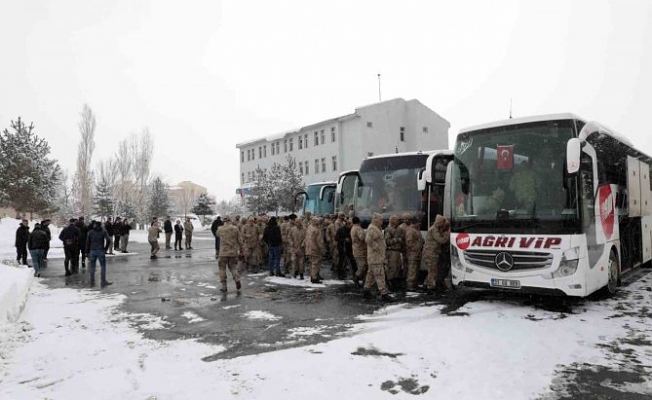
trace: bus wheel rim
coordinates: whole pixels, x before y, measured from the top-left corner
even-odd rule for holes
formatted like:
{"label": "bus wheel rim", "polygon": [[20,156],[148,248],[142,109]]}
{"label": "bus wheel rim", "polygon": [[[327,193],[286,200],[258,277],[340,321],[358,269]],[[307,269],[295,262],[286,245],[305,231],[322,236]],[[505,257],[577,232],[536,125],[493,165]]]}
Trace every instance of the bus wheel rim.
{"label": "bus wheel rim", "polygon": [[609,275],[608,280],[608,289],[610,293],[615,293],[617,285],[618,277],[618,273],[617,262],[613,259],[613,255],[609,260],[609,266],[608,271]]}

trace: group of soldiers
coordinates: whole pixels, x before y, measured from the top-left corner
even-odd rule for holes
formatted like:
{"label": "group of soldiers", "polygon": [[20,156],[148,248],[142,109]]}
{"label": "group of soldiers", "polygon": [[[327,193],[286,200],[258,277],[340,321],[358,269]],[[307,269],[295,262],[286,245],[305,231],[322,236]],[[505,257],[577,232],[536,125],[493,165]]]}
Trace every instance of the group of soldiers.
{"label": "group of soldiers", "polygon": [[[283,217],[280,226],[282,241],[282,262],[283,272],[277,275],[303,279],[307,262],[312,283],[322,283],[320,271],[324,259],[330,260],[332,270],[336,272],[339,279],[346,279],[349,271],[356,287],[363,286],[363,295],[369,298],[375,285],[382,300],[392,301],[388,291],[416,290],[421,262],[429,269],[424,288],[434,292],[446,292],[445,280],[449,272],[450,261],[449,248],[450,227],[448,219],[439,214],[423,239],[421,234],[419,220],[409,214],[404,214],[401,219],[396,215],[392,216],[383,232],[383,218],[381,214],[374,214],[370,225],[366,231],[361,228],[359,217],[346,218],[344,213],[314,217],[307,211],[303,217],[293,214]],[[243,271],[258,272],[267,261],[267,245],[262,238],[269,219],[264,215],[255,217],[223,217],[224,224],[216,230],[221,243],[218,257],[219,273],[223,292],[227,291],[226,269],[230,270],[238,290],[241,286],[239,273]],[[270,267],[270,275],[276,274]]]}

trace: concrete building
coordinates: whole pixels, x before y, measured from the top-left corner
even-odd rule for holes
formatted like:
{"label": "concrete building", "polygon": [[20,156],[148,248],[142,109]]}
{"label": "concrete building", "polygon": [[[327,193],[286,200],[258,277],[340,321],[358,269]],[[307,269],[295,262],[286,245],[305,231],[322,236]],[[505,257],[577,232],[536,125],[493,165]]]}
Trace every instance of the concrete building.
{"label": "concrete building", "polygon": [[206,187],[187,181],[183,181],[169,188],[168,192],[171,200],[171,213],[176,216],[185,216],[190,213],[190,210],[194,205],[195,200],[202,194],[207,194],[208,192]]}
{"label": "concrete building", "polygon": [[252,180],[256,168],[270,169],[274,163],[285,164],[287,155],[293,156],[306,184],[323,181],[335,180],[341,171],[358,169],[362,161],[368,156],[399,152],[425,150],[448,149],[448,131],[450,123],[417,100],[406,100],[398,98],[357,108],[354,113],[326,120],[294,130],[242,143],[236,145],[240,152],[240,172],[239,181],[241,186]]}

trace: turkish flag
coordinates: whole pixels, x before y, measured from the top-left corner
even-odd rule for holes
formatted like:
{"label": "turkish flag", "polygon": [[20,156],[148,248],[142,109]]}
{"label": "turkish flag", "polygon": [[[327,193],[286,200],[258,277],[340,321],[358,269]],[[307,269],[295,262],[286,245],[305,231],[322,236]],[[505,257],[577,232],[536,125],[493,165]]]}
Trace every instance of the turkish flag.
{"label": "turkish flag", "polygon": [[497,145],[497,168],[500,170],[510,170],[513,168],[514,160],[513,145]]}

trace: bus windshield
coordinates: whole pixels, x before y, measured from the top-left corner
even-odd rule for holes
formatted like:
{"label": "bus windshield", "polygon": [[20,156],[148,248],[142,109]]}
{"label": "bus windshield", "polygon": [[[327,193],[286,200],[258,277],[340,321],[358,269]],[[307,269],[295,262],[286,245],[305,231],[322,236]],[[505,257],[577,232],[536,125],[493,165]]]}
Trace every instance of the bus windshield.
{"label": "bus windshield", "polygon": [[391,215],[395,214],[400,216],[405,213],[420,215],[422,208],[422,193],[418,190],[417,179],[420,171],[426,166],[427,154],[412,154],[392,157],[372,158],[363,161],[359,171],[360,181],[358,185],[358,194],[355,206],[357,215],[363,220],[370,219],[372,213],[377,212],[382,214],[384,219],[388,219]]}
{"label": "bus windshield", "polygon": [[567,233],[578,229],[579,221],[575,180],[569,178],[565,172],[566,142],[575,135],[574,120],[554,120],[491,128],[463,133],[458,136],[455,149],[455,156],[451,179],[452,230],[472,232],[477,228],[485,232],[508,233],[516,232]]}
{"label": "bus windshield", "polygon": [[[308,185],[306,188],[307,198],[304,202],[304,212],[309,211],[314,215],[332,214],[334,211],[334,196],[335,190],[334,182],[330,184],[322,184]],[[322,186],[331,185],[324,190],[322,201],[320,199],[320,193]]]}

